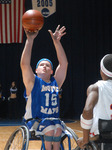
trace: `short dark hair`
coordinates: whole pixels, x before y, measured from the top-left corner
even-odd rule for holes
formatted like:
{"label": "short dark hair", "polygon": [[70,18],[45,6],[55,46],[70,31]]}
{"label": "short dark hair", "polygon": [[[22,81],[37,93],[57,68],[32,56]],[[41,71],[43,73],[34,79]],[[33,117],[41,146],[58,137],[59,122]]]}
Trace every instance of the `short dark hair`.
{"label": "short dark hair", "polygon": [[109,71],[112,72],[112,54],[107,55],[104,59],[103,62],[104,67]]}

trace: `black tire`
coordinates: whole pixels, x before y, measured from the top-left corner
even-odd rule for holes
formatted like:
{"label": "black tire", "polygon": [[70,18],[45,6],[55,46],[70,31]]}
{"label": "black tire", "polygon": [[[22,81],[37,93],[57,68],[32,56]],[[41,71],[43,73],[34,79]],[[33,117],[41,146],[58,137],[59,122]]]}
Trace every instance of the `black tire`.
{"label": "black tire", "polygon": [[24,138],[24,150],[28,150],[29,142],[29,129],[25,126],[21,126],[22,129],[23,127],[25,137]]}
{"label": "black tire", "polygon": [[81,149],[78,145],[75,150],[97,150],[96,144],[94,142],[90,141],[88,145],[87,145],[85,149]]}
{"label": "black tire", "polygon": [[5,150],[13,150],[11,149],[16,150],[16,149],[23,150],[27,150],[28,149],[29,141],[29,132],[26,126],[22,126],[18,128],[11,134],[11,135],[8,140],[4,149]]}

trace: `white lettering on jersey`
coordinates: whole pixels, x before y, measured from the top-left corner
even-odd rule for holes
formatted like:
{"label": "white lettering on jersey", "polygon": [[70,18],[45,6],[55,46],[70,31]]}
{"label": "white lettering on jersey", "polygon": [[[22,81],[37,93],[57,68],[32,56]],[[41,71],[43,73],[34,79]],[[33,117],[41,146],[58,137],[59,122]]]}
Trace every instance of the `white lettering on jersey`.
{"label": "white lettering on jersey", "polygon": [[46,91],[47,91],[51,92],[49,91],[54,92],[52,91],[58,92],[59,88],[58,90],[58,87],[54,86],[48,86],[42,85],[42,87],[41,92]]}
{"label": "white lettering on jersey", "polygon": [[52,109],[50,107],[48,110],[48,114],[52,114]]}
{"label": "white lettering on jersey", "polygon": [[58,107],[54,108],[44,108],[42,105],[41,108],[41,112],[45,114],[51,114],[58,113],[59,112],[59,108]]}
{"label": "white lettering on jersey", "polygon": [[43,106],[41,106],[41,112],[45,114],[47,114],[47,108],[43,108]]}

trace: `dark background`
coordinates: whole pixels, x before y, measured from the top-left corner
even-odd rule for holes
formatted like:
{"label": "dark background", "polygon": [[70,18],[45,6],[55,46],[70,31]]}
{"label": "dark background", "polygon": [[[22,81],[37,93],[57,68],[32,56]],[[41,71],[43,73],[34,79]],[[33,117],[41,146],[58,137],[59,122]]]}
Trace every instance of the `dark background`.
{"label": "dark background", "polygon": [[[99,63],[101,58],[107,53],[111,53],[112,45],[112,0],[56,0],[56,13],[45,19],[44,26],[35,40],[33,47],[33,50],[31,64],[34,71],[35,71],[35,67],[37,62],[40,58],[46,57],[50,59],[53,63],[55,69],[58,63],[53,43],[49,33],[48,34],[48,29],[54,31],[59,23],[61,26],[65,25],[67,34],[60,40],[65,50],[68,60],[69,64],[67,76],[66,80],[62,87],[63,91],[62,94],[62,98],[60,102],[61,112],[60,117],[68,119],[78,119],[83,109],[85,103],[86,97],[86,90],[89,85],[95,82],[100,79],[100,75],[99,71],[100,67]],[[6,98],[9,96],[9,89],[12,81],[16,81],[17,86],[18,90],[18,99],[19,117],[22,117],[24,113],[25,101],[23,97],[23,93],[24,89],[20,67],[20,60],[25,41],[26,38],[24,34],[24,42],[21,44],[0,44],[0,81],[2,85],[3,89],[3,93]],[[25,6],[26,10],[30,9],[32,8],[30,0],[26,0]],[[6,110],[6,117],[8,112],[7,111],[7,104],[5,108]]]}

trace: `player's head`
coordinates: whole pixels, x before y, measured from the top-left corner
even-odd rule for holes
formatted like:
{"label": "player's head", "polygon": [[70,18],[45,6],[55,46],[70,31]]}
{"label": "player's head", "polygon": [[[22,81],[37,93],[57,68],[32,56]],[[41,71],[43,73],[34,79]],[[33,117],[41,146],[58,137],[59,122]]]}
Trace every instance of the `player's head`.
{"label": "player's head", "polygon": [[43,58],[41,59],[37,62],[36,69],[37,69],[40,63],[40,62],[44,61],[48,61],[51,65],[52,70],[53,70],[53,66],[52,62],[48,59],[47,58]]}
{"label": "player's head", "polygon": [[[49,75],[52,75],[53,74],[53,65],[52,62],[48,59],[47,58],[43,58],[41,59],[37,62],[36,69],[35,71],[38,76],[42,75],[43,73],[42,72],[47,73],[47,75],[49,76]],[[45,69],[45,70],[42,69]],[[44,67],[44,68],[43,68]],[[46,68],[46,69],[45,68]],[[44,71],[45,71],[45,72]],[[44,75],[45,75],[45,74]]]}
{"label": "player's head", "polygon": [[106,55],[101,59],[100,66],[101,70],[103,73],[104,74],[109,78],[112,78],[112,54],[108,54]]}

